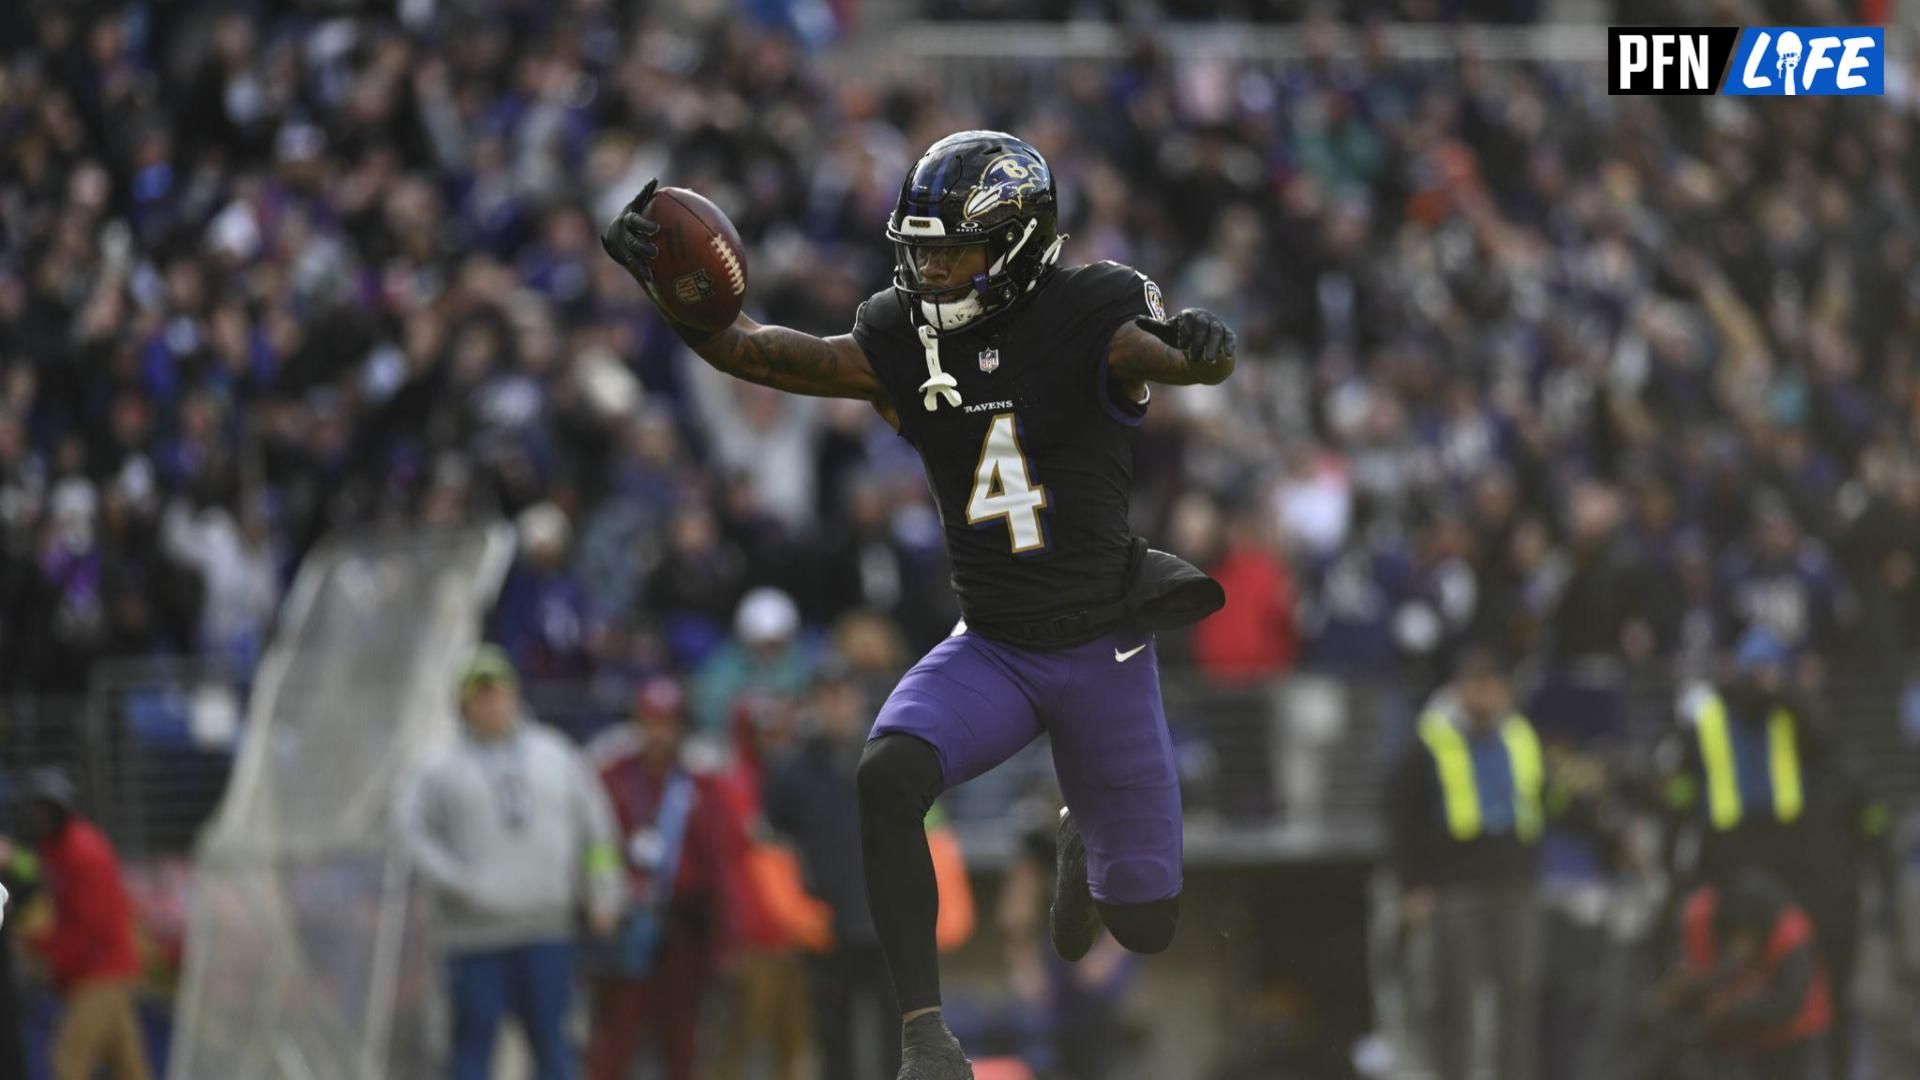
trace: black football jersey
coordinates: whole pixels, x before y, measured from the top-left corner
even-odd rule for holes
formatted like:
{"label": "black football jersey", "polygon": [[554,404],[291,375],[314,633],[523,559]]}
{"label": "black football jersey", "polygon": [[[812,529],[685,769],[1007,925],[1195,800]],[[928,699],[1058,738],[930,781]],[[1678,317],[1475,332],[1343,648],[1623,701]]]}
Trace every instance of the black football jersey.
{"label": "black football jersey", "polygon": [[958,407],[941,397],[929,411],[920,387],[929,374],[923,345],[892,290],[883,291],[861,305],[852,334],[865,351],[898,417],[900,434],[919,451],[942,520],[961,611],[970,623],[1024,622],[1067,614],[1118,599],[1124,584],[1131,540],[1128,517],[1134,436],[1147,404],[1127,401],[1108,378],[1107,351],[1115,330],[1138,315],[1164,316],[1158,286],[1130,267],[1105,262],[1056,270],[1024,303],[979,328],[945,332],[939,338],[940,368],[957,379]]}

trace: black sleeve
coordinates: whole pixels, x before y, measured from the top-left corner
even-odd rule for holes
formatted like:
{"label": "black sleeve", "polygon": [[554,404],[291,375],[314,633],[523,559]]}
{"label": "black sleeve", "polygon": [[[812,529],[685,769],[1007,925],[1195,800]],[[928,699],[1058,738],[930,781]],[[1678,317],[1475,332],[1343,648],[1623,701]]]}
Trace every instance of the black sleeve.
{"label": "black sleeve", "polygon": [[919,356],[920,348],[893,292],[889,288],[862,302],[856,313],[851,335],[864,351],[889,404],[897,411],[903,410],[903,402],[914,396],[910,392],[924,377],[924,371],[914,378],[911,386],[905,386],[901,358],[909,348],[913,356]]}
{"label": "black sleeve", "polygon": [[1795,731],[1798,752],[1805,772],[1838,778],[1846,770],[1847,764],[1838,752],[1839,748],[1834,737],[1832,718],[1815,702],[1797,694],[1785,703],[1796,720]]}
{"label": "black sleeve", "polygon": [[1105,262],[1079,268],[1075,302],[1081,312],[1075,320],[1076,336],[1090,344],[1082,358],[1084,383],[1091,398],[1110,418],[1129,425],[1138,424],[1147,412],[1148,402],[1129,400],[1108,375],[1108,356],[1113,335],[1139,315],[1163,319],[1166,311],[1159,287],[1145,275],[1122,264]]}
{"label": "black sleeve", "polygon": [[1432,809],[1436,799],[1437,779],[1424,745],[1416,741],[1403,750],[1389,774],[1384,798],[1390,866],[1403,892],[1427,883],[1432,879],[1429,856],[1432,828]]}

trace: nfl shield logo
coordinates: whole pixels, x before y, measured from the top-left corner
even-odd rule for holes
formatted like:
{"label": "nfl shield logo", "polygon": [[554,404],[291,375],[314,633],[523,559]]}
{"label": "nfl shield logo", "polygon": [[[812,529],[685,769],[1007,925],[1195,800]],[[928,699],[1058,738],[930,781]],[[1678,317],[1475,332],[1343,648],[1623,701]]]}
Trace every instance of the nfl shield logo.
{"label": "nfl shield logo", "polygon": [[999,365],[999,352],[997,348],[983,349],[979,354],[979,368],[982,373],[991,373],[996,370]]}
{"label": "nfl shield logo", "polygon": [[698,269],[677,279],[672,283],[675,295],[682,304],[696,304],[709,298],[713,293],[712,283],[704,270]]}

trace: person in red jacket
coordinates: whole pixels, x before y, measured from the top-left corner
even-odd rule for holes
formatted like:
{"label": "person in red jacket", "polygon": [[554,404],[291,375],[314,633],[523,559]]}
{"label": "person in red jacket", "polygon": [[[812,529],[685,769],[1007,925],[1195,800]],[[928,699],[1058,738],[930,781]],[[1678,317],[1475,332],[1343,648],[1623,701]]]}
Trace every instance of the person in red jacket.
{"label": "person in red jacket", "polygon": [[644,684],[636,694],[631,722],[611,729],[592,742],[588,754],[612,802],[623,842],[631,889],[628,922],[621,930],[613,970],[593,980],[591,1029],[586,1066],[587,1080],[618,1080],[628,1075],[640,1046],[650,1039],[659,1048],[667,1080],[694,1080],[701,1002],[717,968],[735,950],[739,925],[736,859],[739,827],[713,776],[692,772],[681,759],[686,697],[674,681],[660,677]]}
{"label": "person in red jacket", "polygon": [[1683,960],[1679,982],[1670,992],[1673,1006],[1691,1025],[1725,1075],[1743,1080],[1811,1080],[1821,1059],[1821,1044],[1831,1024],[1832,1006],[1827,976],[1817,951],[1813,923],[1776,880],[1750,868],[1725,889],[1707,884],[1691,894],[1685,904],[1682,933]]}
{"label": "person in red jacket", "polygon": [[1299,635],[1295,618],[1297,595],[1291,570],[1270,539],[1271,530],[1253,510],[1234,511],[1228,529],[1225,547],[1219,558],[1207,567],[1208,573],[1219,582],[1230,599],[1226,606],[1192,627],[1191,646],[1195,664],[1216,684],[1238,685],[1280,674],[1293,667],[1299,653]]}
{"label": "person in red jacket", "polygon": [[113,1080],[148,1080],[150,1074],[136,1016],[134,994],[140,970],[135,934],[135,913],[121,874],[118,857],[102,831],[76,813],[74,786],[61,772],[46,770],[34,773],[26,786],[24,826],[39,854],[41,879],[51,902],[52,920],[28,942],[44,958],[53,984],[65,1004],[53,1040],[52,1069],[55,1080],[90,1080],[104,1064]]}

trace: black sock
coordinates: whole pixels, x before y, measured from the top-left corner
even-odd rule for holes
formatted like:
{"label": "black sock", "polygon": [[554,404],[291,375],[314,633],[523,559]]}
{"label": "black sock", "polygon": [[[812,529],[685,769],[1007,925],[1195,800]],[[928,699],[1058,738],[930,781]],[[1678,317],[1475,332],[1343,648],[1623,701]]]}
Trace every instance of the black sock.
{"label": "black sock", "polygon": [[902,1013],[941,1005],[935,931],[938,907],[937,883],[924,828],[924,817],[943,787],[942,768],[933,747],[922,739],[893,733],[867,745],[857,771],[864,875],[872,914]]}

